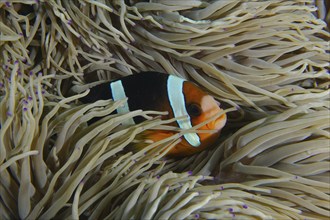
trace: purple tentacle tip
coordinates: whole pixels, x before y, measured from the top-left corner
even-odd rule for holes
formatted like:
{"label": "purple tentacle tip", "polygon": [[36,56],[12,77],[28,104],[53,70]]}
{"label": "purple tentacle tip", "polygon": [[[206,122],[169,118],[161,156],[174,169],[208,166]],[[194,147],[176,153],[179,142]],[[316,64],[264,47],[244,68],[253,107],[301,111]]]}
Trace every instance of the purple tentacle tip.
{"label": "purple tentacle tip", "polygon": [[6,7],[10,7],[11,6],[10,2],[5,2]]}
{"label": "purple tentacle tip", "polygon": [[194,217],[198,219],[199,217],[200,219],[200,215],[199,214],[195,214],[195,216]]}
{"label": "purple tentacle tip", "polygon": [[248,207],[245,203],[242,207],[245,209],[249,208]]}
{"label": "purple tentacle tip", "polygon": [[192,175],[194,173],[192,171],[188,171],[188,175]]}
{"label": "purple tentacle tip", "polygon": [[25,107],[24,106],[23,111],[27,111],[27,108]]}

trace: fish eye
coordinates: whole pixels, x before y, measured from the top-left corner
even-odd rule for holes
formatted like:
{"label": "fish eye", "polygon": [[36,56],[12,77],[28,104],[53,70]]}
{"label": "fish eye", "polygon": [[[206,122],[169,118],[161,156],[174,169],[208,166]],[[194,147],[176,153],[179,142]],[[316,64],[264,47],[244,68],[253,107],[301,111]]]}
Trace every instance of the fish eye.
{"label": "fish eye", "polygon": [[193,104],[188,104],[187,109],[188,114],[193,117],[195,117],[200,116],[202,112],[201,108],[198,104],[192,103]]}

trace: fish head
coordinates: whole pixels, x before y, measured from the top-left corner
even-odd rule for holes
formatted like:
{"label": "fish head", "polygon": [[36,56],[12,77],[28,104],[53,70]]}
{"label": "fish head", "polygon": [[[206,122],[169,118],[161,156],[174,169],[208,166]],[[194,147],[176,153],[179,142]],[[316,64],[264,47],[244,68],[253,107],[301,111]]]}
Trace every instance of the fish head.
{"label": "fish head", "polygon": [[[184,138],[178,145],[174,147],[170,154],[177,155],[181,155],[186,156],[201,151],[215,143],[218,138],[220,134],[221,129],[226,125],[227,118],[225,113],[221,114],[219,113],[223,111],[220,106],[220,103],[218,102],[210,95],[193,83],[189,82],[185,82],[183,89],[185,100],[186,109],[190,119],[191,124],[193,127],[196,126],[201,125],[201,123],[205,123],[197,129],[200,130],[205,130],[205,132],[197,132],[200,144],[197,146],[193,146]],[[214,118],[217,114],[219,117]],[[206,123],[206,121],[210,121]]]}

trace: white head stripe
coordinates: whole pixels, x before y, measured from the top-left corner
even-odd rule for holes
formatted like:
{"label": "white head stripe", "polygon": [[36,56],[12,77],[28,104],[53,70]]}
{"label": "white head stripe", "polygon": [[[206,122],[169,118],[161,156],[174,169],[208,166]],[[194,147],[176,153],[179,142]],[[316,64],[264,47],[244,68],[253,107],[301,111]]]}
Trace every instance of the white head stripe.
{"label": "white head stripe", "polygon": [[[189,115],[186,110],[184,97],[183,92],[183,84],[184,80],[180,78],[170,75],[168,79],[167,84],[168,96],[170,104],[174,114],[174,117],[187,116],[186,118],[177,121],[178,124],[181,129],[188,129],[192,128],[192,127]],[[184,134],[185,139],[187,140],[189,144],[195,147],[197,147],[200,145],[200,141],[199,136],[195,133],[186,133],[188,134]]]}
{"label": "white head stripe", "polygon": [[[110,86],[112,93],[113,100],[116,101],[121,100],[127,98],[126,94],[125,93],[123,85],[121,80],[117,80],[117,81],[110,83]],[[124,114],[130,112],[127,101],[126,103],[125,101],[124,105],[118,108],[117,107],[117,112],[121,114]],[[135,123],[133,119],[131,118],[126,121],[122,123],[125,125],[134,125]]]}

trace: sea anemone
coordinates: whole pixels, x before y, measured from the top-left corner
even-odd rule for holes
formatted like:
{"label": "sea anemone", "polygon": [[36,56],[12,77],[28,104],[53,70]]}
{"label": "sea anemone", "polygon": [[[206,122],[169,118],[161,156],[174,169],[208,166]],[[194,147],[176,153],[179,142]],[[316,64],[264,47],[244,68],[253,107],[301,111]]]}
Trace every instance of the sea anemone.
{"label": "sea anemone", "polygon": [[[221,1],[182,1],[160,0],[155,1],[91,0],[9,0],[0,2],[0,102],[0,199],[0,219],[181,219],[328,219],[330,215],[329,80],[329,2],[320,0],[277,0],[259,1],[243,0]],[[137,110],[126,114],[114,113],[125,101],[102,100],[85,105],[78,100],[88,94],[90,87],[116,78],[149,70],[170,73],[195,82],[216,98],[227,110],[229,120],[217,143],[211,148],[195,155],[183,158],[168,158],[165,153],[178,143],[186,130],[158,142],[143,139],[140,134],[149,129],[161,129],[169,122],[159,119],[163,112]],[[141,124],[121,127],[122,121],[138,116],[148,119]],[[147,147],[135,152],[129,147],[138,142],[145,142]],[[94,118],[101,118],[93,124],[87,123]]]}

